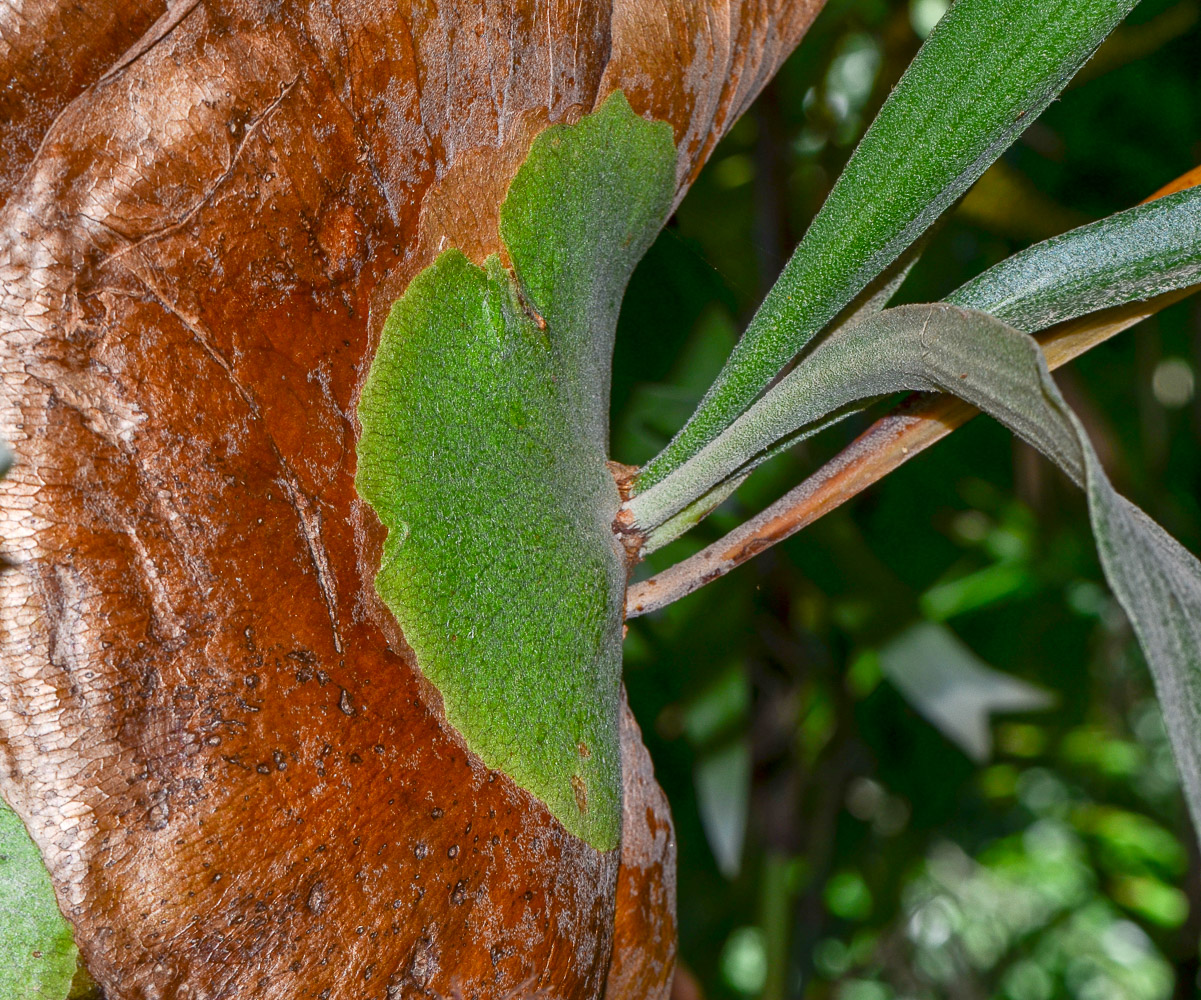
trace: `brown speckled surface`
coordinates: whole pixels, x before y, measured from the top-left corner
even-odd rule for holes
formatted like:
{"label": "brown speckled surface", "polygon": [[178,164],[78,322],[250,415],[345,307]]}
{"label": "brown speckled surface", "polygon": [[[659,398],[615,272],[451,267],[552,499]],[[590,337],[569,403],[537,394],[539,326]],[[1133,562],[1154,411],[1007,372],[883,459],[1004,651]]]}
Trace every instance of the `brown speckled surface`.
{"label": "brown speckled surface", "polygon": [[371,586],[383,532],[353,490],[357,398],[387,306],[442,246],[459,245],[477,259],[497,249],[496,209],[534,134],[548,123],[574,118],[620,87],[640,112],[672,121],[681,144],[680,189],[817,13],[817,0],[538,2],[196,2],[132,5],[27,0],[0,8],[6,165],[0,177],[0,429],[19,461],[0,489],[0,788],[39,843],[90,969],[112,998],[597,998],[604,992],[615,928],[619,951],[607,1000],[664,994],[675,948],[671,824],[634,727],[626,733],[627,834],[620,861],[570,837],[536,800],[467,754]]}

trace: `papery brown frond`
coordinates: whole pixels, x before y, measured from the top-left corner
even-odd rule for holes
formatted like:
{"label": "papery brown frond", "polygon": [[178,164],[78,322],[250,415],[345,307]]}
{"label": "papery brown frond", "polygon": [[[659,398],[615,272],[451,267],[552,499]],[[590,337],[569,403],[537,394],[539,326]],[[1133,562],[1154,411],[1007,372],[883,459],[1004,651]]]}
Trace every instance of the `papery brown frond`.
{"label": "papery brown frond", "polygon": [[538,801],[466,752],[372,586],[384,532],[354,491],[357,396],[390,303],[443,246],[459,246],[477,259],[498,250],[497,212],[508,183],[540,128],[579,116],[620,87],[640,113],[670,121],[681,144],[680,189],[813,19],[819,1],[375,2],[125,4],[32,1],[0,11],[0,64],[5,78],[0,223],[0,434],[13,444],[18,463],[2,488],[4,567],[0,575],[0,788],[40,845],[88,966],[111,998],[493,997],[618,998],[665,994],[675,951],[671,824],[632,719],[625,744],[627,832],[620,859],[570,837]]}

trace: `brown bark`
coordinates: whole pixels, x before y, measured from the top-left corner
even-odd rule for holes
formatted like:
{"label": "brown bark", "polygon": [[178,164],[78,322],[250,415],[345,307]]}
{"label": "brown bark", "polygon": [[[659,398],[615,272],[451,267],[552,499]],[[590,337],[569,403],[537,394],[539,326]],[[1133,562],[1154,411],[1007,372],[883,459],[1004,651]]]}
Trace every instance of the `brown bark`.
{"label": "brown bark", "polygon": [[621,87],[639,112],[671,121],[681,146],[680,189],[807,27],[821,0],[618,0],[215,2],[114,5],[108,0],[29,0],[0,9],[6,165],[0,172],[0,430],[18,460],[2,491],[4,567],[0,575],[0,790],[26,823],[42,851],[89,968],[111,998],[193,997],[664,997],[675,951],[670,817],[631,718],[623,742],[627,818],[620,860],[570,837],[538,801],[466,752],[373,587],[383,529],[353,491],[357,399],[388,305],[444,245],[480,258],[498,249],[496,209],[534,134],[549,123],[573,119]]}
{"label": "brown bark", "polygon": [[615,896],[615,932],[604,1000],[667,1000],[671,990],[676,956],[676,854],[669,806],[654,777],[652,763],[641,737],[641,733],[623,698],[622,758],[624,787],[621,856]]}

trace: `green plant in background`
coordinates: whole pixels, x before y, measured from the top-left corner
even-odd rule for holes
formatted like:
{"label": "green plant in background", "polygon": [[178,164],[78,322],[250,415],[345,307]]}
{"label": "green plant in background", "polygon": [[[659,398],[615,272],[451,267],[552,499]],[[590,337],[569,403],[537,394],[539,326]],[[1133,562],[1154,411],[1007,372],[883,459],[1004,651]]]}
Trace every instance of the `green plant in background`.
{"label": "green plant in background", "polygon": [[[675,806],[692,899],[682,902],[683,951],[709,992],[737,995],[847,997],[1191,995],[1196,969],[1195,854],[1165,736],[1121,610],[1104,592],[1074,503],[1017,451],[1018,502],[1005,496],[1014,470],[984,457],[988,447],[1010,458],[997,432],[977,427],[882,485],[855,518],[840,510],[752,569],[631,625],[625,661],[635,710],[659,714],[653,751]],[[1021,42],[1020,5],[959,2],[934,31],[947,3],[847,3],[831,9],[776,85],[725,145],[644,268],[661,287],[674,281],[679,304],[705,293],[722,304],[675,325],[681,354],[639,359],[638,375],[666,382],[617,388],[617,455],[649,461],[626,515],[643,530],[653,580],[691,584],[726,570],[701,551],[865,425],[847,410],[902,386],[854,383],[879,366],[888,336],[915,315],[908,307],[863,323],[904,278],[903,301],[942,299],[989,313],[1028,334],[1078,313],[1159,294],[1162,277],[1188,287],[1197,281],[1198,197],[1188,192],[1081,227],[1090,217],[1141,198],[1198,160],[1194,3],[1145,4],[1085,68],[1088,84],[1051,109],[1049,126],[1014,108],[1024,138],[962,199],[916,262],[899,246],[964,190],[955,169],[997,152],[983,134],[962,160],[944,162],[953,192],[926,217],[943,188],[904,169],[932,148],[912,124],[891,148],[881,137],[908,101],[982,116],[1016,95],[1000,73],[971,100],[922,60],[969,47],[951,33],[1006,11],[1005,40],[975,48],[958,80],[985,80],[995,54]],[[1194,383],[1184,307],[1159,321],[1184,357],[1148,358],[1148,336],[1107,348],[1063,383],[1125,489],[1149,493],[1152,508],[1197,548],[1196,425],[1188,425]],[[717,372],[733,338],[730,315],[753,307],[792,232],[799,232],[871,103],[885,94],[905,53],[900,25],[929,43],[887,102],[723,371]],[[1180,757],[1192,753],[1194,683],[1197,609],[1179,616],[1179,646],[1162,658],[1148,650]],[[1166,421],[1179,432],[1170,467],[1156,438],[1115,443],[1109,428]],[[1171,607],[1177,598],[1124,596],[1128,613],[1153,644],[1164,632],[1139,617]],[[932,934],[918,933],[922,899],[955,910]],[[937,359],[947,340],[918,338],[900,366]],[[624,323],[635,340],[646,300],[636,274]],[[722,713],[712,694],[727,690],[722,736],[698,742],[695,729]],[[1073,5],[1074,45],[1106,5]],[[1164,73],[1134,61],[1182,38]],[[941,388],[952,391],[983,353],[969,348]],[[1040,713],[999,727],[994,748],[988,718],[994,711]],[[873,227],[917,191],[910,222]],[[1108,573],[1130,573],[1136,561],[1102,549]],[[957,488],[951,507],[928,485],[942,478]],[[784,453],[831,418],[847,423]],[[1019,243],[1055,237],[986,270]],[[1196,561],[1173,543],[1172,558],[1183,557],[1194,596]],[[938,95],[914,98],[923,66]],[[617,370],[636,371],[619,338]],[[893,194],[876,213],[872,183]],[[694,841],[702,831],[712,842],[713,862]],[[662,447],[697,402],[686,431]],[[1163,577],[1163,559],[1146,559],[1152,577]],[[695,266],[696,246],[719,270]],[[951,115],[929,117],[936,138]],[[1093,396],[1118,410],[1102,417]],[[846,194],[858,177],[862,202]],[[1038,408],[1056,391],[1045,381]]]}

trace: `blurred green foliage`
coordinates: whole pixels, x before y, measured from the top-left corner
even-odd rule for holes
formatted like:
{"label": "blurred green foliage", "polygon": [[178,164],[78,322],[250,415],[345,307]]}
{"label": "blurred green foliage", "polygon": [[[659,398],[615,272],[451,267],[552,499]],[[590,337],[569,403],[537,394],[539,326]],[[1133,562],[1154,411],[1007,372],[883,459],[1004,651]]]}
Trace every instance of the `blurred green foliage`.
{"label": "blurred green foliage", "polygon": [[[625,653],[627,685],[675,816],[679,841],[681,957],[706,998],[1132,1000],[1197,996],[1201,926],[1201,865],[1145,665],[1097,565],[1082,494],[999,426],[979,418],[854,501],[734,573],[658,614],[631,622]],[[613,394],[613,455],[624,462],[645,462],[685,420],[827,193],[858,137],[946,5],[943,0],[831,0],[798,51],[722,144],[633,278],[619,327]],[[1038,239],[1127,207],[1201,161],[1201,0],[1145,0],[1066,92],[949,215],[897,299],[927,302]],[[1193,390],[1201,353],[1201,307],[1190,299],[1091,352],[1057,377],[1118,486],[1193,551],[1201,550],[1201,407]],[[978,663],[1054,695],[1051,708],[993,716],[991,752],[977,761],[889,671],[889,650],[924,621],[946,629]],[[651,558],[648,574],[702,547],[787,490],[866,427],[872,413],[837,426],[761,470],[705,524]]]}

